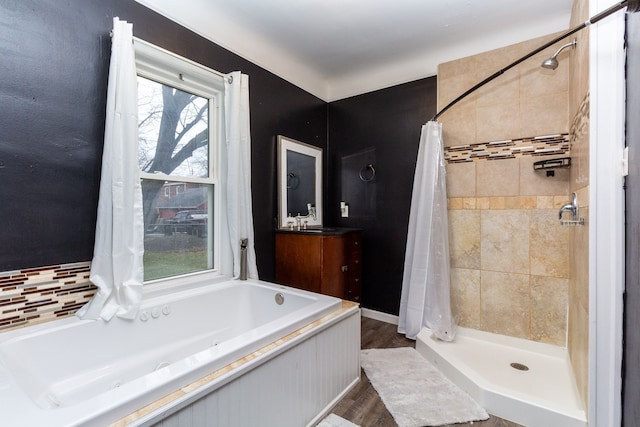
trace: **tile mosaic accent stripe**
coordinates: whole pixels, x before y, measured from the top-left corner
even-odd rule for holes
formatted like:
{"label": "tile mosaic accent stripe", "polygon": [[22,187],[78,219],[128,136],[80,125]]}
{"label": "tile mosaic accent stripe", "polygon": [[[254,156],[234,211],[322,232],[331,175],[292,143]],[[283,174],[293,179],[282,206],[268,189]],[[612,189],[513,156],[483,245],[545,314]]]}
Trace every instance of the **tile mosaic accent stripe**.
{"label": "tile mosaic accent stripe", "polygon": [[569,155],[570,141],[568,132],[560,134],[548,135],[516,139],[496,141],[482,143],[445,147],[444,151],[446,163],[459,163],[486,160],[495,160],[510,159],[525,156]]}
{"label": "tile mosaic accent stripe", "polygon": [[0,332],[16,328],[45,322],[73,315],[81,307],[95,294],[97,288],[89,280],[90,262],[75,263],[44,267],[2,272],[0,274]]}
{"label": "tile mosaic accent stripe", "polygon": [[590,99],[590,95],[591,94],[587,93],[579,106],[575,116],[572,124],[570,133],[571,137],[571,144],[584,140],[584,136],[588,134],[589,128]]}

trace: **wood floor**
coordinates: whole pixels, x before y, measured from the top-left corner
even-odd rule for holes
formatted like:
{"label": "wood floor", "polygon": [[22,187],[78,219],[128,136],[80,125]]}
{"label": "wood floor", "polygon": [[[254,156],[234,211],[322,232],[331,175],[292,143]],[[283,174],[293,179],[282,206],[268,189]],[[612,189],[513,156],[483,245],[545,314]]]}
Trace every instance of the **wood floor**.
{"label": "wood floor", "polygon": [[[345,396],[337,405],[332,412],[362,427],[397,427],[397,425],[363,371],[362,370],[360,383]],[[415,341],[407,339],[402,335],[396,332],[396,325],[386,323],[363,317],[362,322],[362,330],[361,345],[363,349],[374,348],[415,347]],[[465,426],[484,427],[520,427],[520,425],[492,416],[488,420],[451,425],[451,427]]]}

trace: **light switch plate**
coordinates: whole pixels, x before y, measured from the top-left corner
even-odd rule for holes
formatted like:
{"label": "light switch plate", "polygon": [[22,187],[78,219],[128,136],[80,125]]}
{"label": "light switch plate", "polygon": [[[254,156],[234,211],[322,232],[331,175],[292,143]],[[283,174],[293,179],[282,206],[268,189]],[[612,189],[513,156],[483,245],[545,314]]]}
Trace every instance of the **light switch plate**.
{"label": "light switch plate", "polygon": [[341,217],[345,218],[349,216],[349,207],[347,203],[346,205],[346,202],[341,201],[343,202],[340,202]]}

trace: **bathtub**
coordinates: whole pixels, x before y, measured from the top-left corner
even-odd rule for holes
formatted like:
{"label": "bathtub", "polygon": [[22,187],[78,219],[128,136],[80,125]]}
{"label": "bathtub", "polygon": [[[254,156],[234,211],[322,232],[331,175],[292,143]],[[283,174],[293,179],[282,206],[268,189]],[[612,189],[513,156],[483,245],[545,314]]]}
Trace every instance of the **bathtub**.
{"label": "bathtub", "polygon": [[470,395],[490,413],[528,427],[560,426],[565,427],[587,427],[586,414],[577,390],[566,348],[460,327],[452,343],[437,340],[428,329],[421,330],[416,339],[416,350],[441,370],[447,377]]}
{"label": "bathtub", "polygon": [[259,281],[239,281],[233,280],[145,299],[136,320],[127,320],[116,318],[108,322],[70,318],[0,334],[0,398],[3,408],[0,418],[1,425],[21,426],[41,425],[54,426],[85,425],[106,425],[254,352],[341,308],[341,299]]}

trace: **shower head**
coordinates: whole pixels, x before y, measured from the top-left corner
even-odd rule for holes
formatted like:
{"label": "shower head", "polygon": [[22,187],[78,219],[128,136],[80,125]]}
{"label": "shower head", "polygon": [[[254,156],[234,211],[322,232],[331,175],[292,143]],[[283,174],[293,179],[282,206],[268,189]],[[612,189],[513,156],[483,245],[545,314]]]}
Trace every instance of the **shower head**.
{"label": "shower head", "polygon": [[558,67],[559,64],[555,56],[546,59],[541,65],[544,68],[554,70]]}
{"label": "shower head", "polygon": [[573,41],[562,46],[556,51],[556,53],[549,58],[542,62],[541,66],[544,68],[549,69],[555,70],[558,66],[557,56],[559,55],[562,50],[570,46],[574,47],[577,43],[577,39],[575,38],[574,37]]}

